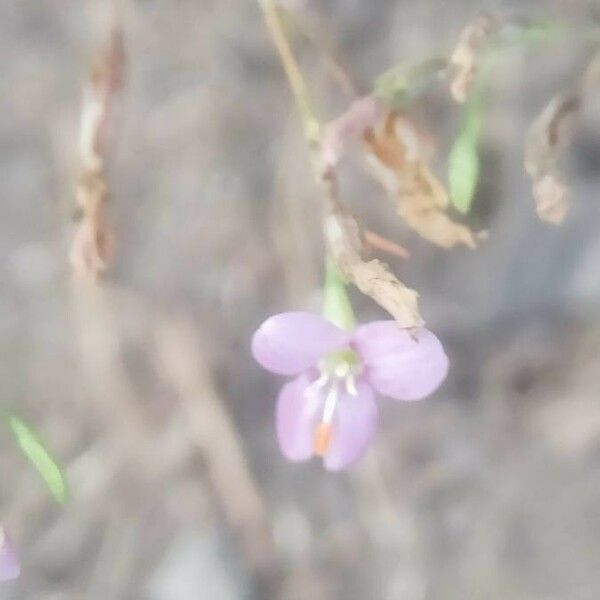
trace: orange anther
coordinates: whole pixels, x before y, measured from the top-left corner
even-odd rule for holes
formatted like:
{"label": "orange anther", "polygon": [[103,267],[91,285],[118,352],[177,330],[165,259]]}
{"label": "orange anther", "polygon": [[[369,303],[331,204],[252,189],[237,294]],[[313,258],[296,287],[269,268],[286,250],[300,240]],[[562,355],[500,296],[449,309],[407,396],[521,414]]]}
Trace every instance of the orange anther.
{"label": "orange anther", "polygon": [[332,431],[331,425],[327,423],[319,423],[315,431],[313,448],[315,455],[322,457],[324,456],[330,447]]}

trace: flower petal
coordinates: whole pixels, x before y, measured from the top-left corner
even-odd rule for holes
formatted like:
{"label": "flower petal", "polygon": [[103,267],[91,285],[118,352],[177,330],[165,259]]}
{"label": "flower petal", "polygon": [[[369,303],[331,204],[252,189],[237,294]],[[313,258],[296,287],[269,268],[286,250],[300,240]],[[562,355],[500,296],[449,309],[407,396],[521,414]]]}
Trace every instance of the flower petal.
{"label": "flower petal", "polygon": [[11,580],[18,578],[20,574],[20,565],[15,551],[4,529],[0,526],[0,582]]}
{"label": "flower petal", "polygon": [[360,459],[365,453],[377,429],[378,413],[373,392],[370,386],[364,381],[358,380],[356,385],[357,395],[352,395],[345,391],[341,393],[334,415],[331,445],[324,458],[325,467],[329,470],[335,471],[347,468]]}
{"label": "flower petal", "polygon": [[305,312],[289,312],[275,315],[266,320],[255,333],[252,342],[252,351],[255,358],[265,369],[278,374],[287,375],[296,375],[316,365],[319,360],[330,352],[342,348],[348,344],[350,339],[350,334],[340,329],[319,315]]}
{"label": "flower petal", "polygon": [[365,376],[378,393],[399,400],[419,400],[433,393],[445,379],[448,371],[448,360],[441,343],[431,331],[423,328],[409,332],[401,328],[393,321],[380,321],[361,326],[355,332],[352,344],[363,360],[366,370]]}
{"label": "flower petal", "polygon": [[283,387],[279,395],[276,410],[276,427],[279,444],[282,452],[289,461],[302,461],[310,459],[313,454],[313,446],[315,429],[323,412],[324,400],[321,390],[307,389],[312,383],[305,375],[301,375]]}

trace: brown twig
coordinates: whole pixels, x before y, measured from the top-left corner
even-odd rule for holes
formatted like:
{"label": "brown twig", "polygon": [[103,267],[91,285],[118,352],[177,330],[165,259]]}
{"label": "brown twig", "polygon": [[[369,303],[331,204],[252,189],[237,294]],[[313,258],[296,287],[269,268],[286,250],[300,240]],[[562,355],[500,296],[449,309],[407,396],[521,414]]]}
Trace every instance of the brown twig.
{"label": "brown twig", "polygon": [[124,82],[125,56],[122,30],[118,27],[114,27],[106,47],[99,53],[84,91],[79,136],[80,168],[81,172],[76,189],[76,199],[79,222],[71,246],[69,257],[74,270],[77,274],[97,280],[112,263],[114,256],[115,236],[113,226],[108,213],[109,189],[106,165],[114,128],[114,105],[116,97]]}

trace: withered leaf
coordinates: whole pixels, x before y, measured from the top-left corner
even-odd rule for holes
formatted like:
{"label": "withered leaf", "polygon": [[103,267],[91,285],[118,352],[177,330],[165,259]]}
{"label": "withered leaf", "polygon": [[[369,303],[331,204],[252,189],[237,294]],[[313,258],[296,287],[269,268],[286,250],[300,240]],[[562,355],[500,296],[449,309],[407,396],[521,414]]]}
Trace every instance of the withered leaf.
{"label": "withered leaf", "polygon": [[358,224],[350,213],[329,196],[324,217],[324,235],[329,254],[333,259],[344,276],[362,292],[388,311],[400,326],[406,328],[418,327],[424,324],[418,308],[418,293],[400,282],[384,263],[376,259],[367,261],[363,259],[363,246],[362,233]]}
{"label": "withered leaf", "polygon": [[361,139],[366,129],[373,126],[382,113],[382,107],[380,101],[372,95],[355,100],[343,114],[326,125],[324,131],[321,146],[321,157],[324,167],[333,167],[337,165],[342,157],[347,152],[348,145]]}
{"label": "withered leaf", "polygon": [[471,86],[477,74],[479,58],[493,33],[497,30],[499,24],[497,20],[489,16],[480,16],[465,26],[459,36],[458,42],[449,60],[456,70],[450,86],[451,93],[456,102],[462,103],[466,101]]}
{"label": "withered leaf", "polygon": [[569,187],[553,173],[548,173],[542,177],[533,181],[533,194],[536,204],[536,212],[541,219],[547,222],[557,225],[563,221],[569,209],[571,198],[571,192]]}
{"label": "withered leaf", "polygon": [[115,236],[107,205],[109,190],[105,169],[105,160],[108,154],[110,137],[114,130],[114,103],[117,93],[123,86],[124,78],[125,56],[122,31],[120,27],[114,27],[105,48],[99,53],[84,91],[79,134],[79,143],[81,175],[76,190],[77,211],[81,216],[71,244],[69,256],[73,268],[76,274],[97,280],[114,260]]}
{"label": "withered leaf", "polygon": [[88,277],[96,281],[111,264],[114,256],[115,235],[104,205],[100,205],[95,212],[84,215],[77,227],[71,246],[69,257],[74,270],[79,276]]}
{"label": "withered leaf", "polygon": [[99,53],[92,68],[90,78],[84,90],[80,123],[79,144],[82,167],[87,170],[98,170],[102,168],[104,156],[107,150],[107,145],[114,126],[113,119],[115,95],[123,87],[125,64],[125,55],[122,30],[116,27],[112,32],[108,43],[104,49]]}
{"label": "withered leaf", "polygon": [[575,118],[580,110],[581,100],[579,93],[575,91],[555,96],[546,106],[532,124],[527,135],[525,153],[525,168],[532,180],[534,197],[538,216],[543,220],[553,224],[560,224],[569,210],[571,192],[564,182],[559,169],[559,160],[564,149],[572,139]]}
{"label": "withered leaf", "polygon": [[426,154],[420,134],[416,130],[407,120],[393,113],[389,113],[378,127],[368,130],[364,138],[368,149],[366,159],[372,173],[396,203],[398,213],[408,226],[425,239],[439,246],[447,249],[459,245],[465,245],[471,248],[476,246],[475,237],[469,228],[452,220],[446,213],[449,203],[448,195],[444,187],[430,169],[426,161]]}

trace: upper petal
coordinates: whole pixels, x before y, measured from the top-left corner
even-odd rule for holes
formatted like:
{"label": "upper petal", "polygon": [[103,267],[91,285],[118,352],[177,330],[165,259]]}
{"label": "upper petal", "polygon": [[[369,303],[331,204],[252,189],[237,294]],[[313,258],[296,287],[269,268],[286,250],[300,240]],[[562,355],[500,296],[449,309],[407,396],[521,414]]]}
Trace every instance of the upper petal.
{"label": "upper petal", "polygon": [[353,395],[345,391],[341,392],[334,415],[331,443],[330,447],[324,457],[324,462],[326,469],[335,471],[347,468],[359,460],[365,453],[377,429],[378,413],[373,392],[370,386],[364,380],[359,380],[356,385],[357,394]]}
{"label": "upper petal", "polygon": [[444,380],[448,371],[448,359],[438,338],[430,331],[424,328],[408,331],[399,327],[394,321],[378,321],[359,327],[354,333],[353,346],[361,357],[366,369],[365,375],[373,387],[381,394],[400,400],[419,400],[434,392]]}
{"label": "upper petal", "polygon": [[314,432],[320,417],[323,411],[324,401],[321,390],[310,388],[311,382],[305,375],[301,375],[283,387],[278,398],[276,410],[276,427],[279,444],[282,452],[287,459],[293,461],[299,461],[308,460],[313,454]]}
{"label": "upper petal", "polygon": [[330,352],[344,347],[349,343],[350,335],[337,327],[320,315],[304,312],[289,312],[272,316],[263,323],[253,336],[252,345],[252,351],[255,358],[264,368],[272,372],[284,375],[295,375],[315,365],[323,357]]}
{"label": "upper petal", "polygon": [[7,535],[2,527],[0,527],[0,582],[15,579],[20,575],[20,565],[15,551]]}

